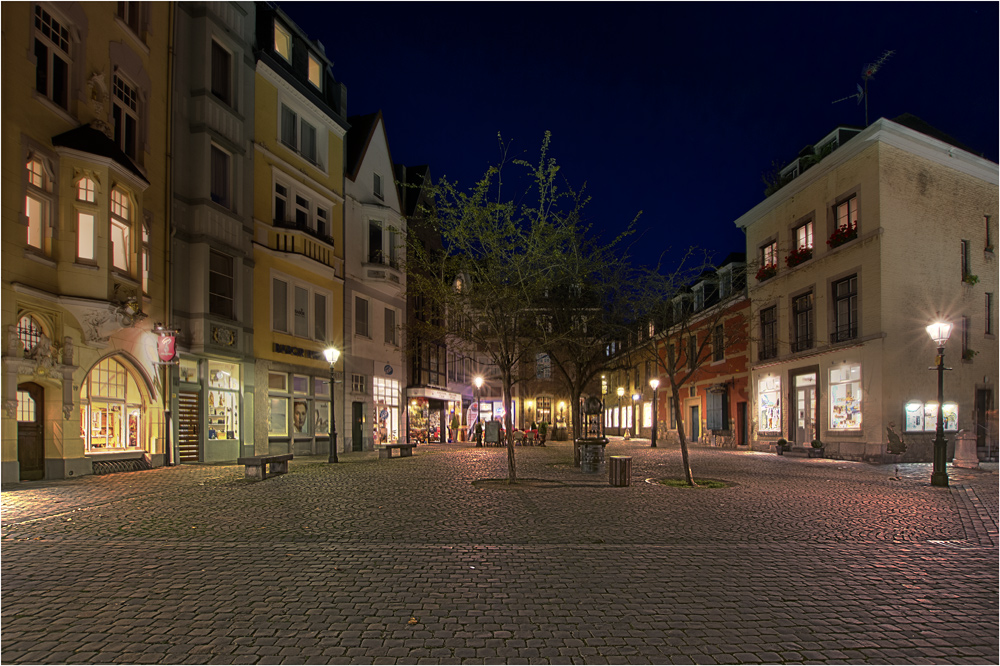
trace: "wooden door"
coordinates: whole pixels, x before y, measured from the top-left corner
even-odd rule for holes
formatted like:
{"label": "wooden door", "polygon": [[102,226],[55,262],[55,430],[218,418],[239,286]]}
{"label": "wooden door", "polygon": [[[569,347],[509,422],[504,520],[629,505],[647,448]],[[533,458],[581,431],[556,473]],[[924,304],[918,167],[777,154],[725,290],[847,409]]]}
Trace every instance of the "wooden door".
{"label": "wooden door", "polygon": [[361,402],[352,402],[352,451],[363,451],[363,439],[365,416],[365,403]]}
{"label": "wooden door", "polygon": [[179,463],[199,463],[200,432],[200,408],[199,391],[179,391],[178,396],[178,431]]}
{"label": "wooden door", "polygon": [[40,385],[33,383],[27,383],[17,386],[18,460],[21,480],[40,480],[44,478],[44,439],[43,426],[44,404],[44,390]]}
{"label": "wooden door", "polygon": [[689,407],[690,419],[689,428],[690,442],[697,442],[700,437],[700,416],[699,414],[700,410],[698,405],[692,405]]}

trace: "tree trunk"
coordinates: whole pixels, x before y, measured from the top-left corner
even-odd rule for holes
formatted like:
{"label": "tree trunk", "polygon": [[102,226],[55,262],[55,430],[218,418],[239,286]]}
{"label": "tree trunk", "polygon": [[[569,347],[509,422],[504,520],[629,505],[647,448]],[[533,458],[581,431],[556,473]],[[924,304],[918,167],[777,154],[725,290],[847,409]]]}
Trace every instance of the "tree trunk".
{"label": "tree trunk", "polygon": [[690,486],[698,485],[694,481],[689,462],[689,453],[683,423],[681,416],[681,402],[679,392],[680,386],[671,383],[674,400],[674,412],[680,444],[684,477],[686,484]]}
{"label": "tree trunk", "polygon": [[502,398],[504,401],[504,410],[505,414],[504,419],[505,426],[507,455],[508,461],[508,483],[514,485],[517,481],[515,455],[512,424],[512,415],[510,409],[511,396],[512,392],[511,387],[512,382],[508,374],[503,380]]}

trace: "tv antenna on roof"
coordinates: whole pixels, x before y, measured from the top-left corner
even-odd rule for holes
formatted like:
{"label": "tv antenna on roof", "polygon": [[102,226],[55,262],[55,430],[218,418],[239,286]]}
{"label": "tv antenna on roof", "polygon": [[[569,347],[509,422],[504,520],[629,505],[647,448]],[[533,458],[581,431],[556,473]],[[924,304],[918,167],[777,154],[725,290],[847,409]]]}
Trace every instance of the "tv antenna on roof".
{"label": "tv antenna on roof", "polygon": [[833,103],[837,103],[852,98],[856,98],[859,105],[863,98],[865,102],[865,125],[867,128],[868,122],[868,82],[894,52],[893,50],[886,50],[879,59],[872,63],[866,64],[862,70],[862,77],[864,84],[864,88],[857,84],[858,92],[834,101]]}

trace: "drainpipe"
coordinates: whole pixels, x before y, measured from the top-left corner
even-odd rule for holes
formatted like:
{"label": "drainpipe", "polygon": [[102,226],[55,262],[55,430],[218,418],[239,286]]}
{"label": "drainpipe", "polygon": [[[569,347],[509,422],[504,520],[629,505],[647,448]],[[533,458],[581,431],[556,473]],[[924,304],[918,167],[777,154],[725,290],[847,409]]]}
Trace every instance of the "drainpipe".
{"label": "drainpipe", "polygon": [[[167,96],[166,178],[165,189],[166,216],[164,228],[166,241],[164,258],[165,276],[165,322],[172,327],[172,289],[171,258],[172,242],[174,234],[172,220],[172,158],[174,78],[175,17],[176,3],[172,2],[168,4],[168,45],[167,80],[168,87]],[[164,408],[166,442],[165,451],[165,465],[174,466],[178,464],[175,440],[176,435],[173,426],[173,416],[172,365],[164,365]]]}

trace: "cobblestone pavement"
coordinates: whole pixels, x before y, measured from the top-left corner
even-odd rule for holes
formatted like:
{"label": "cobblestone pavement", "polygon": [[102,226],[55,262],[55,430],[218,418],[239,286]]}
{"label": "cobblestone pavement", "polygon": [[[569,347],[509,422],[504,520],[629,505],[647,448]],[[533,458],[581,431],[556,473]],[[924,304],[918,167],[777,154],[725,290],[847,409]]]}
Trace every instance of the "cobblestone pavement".
{"label": "cobblestone pavement", "polygon": [[608,444],[607,455],[632,455],[632,485],[619,489],[574,467],[569,443],[517,449],[518,487],[481,481],[506,477],[506,449],[451,445],[419,446],[412,458],[380,460],[370,453],[344,455],[338,466],[319,458],[293,459],[289,474],[253,483],[236,465],[193,466],[7,486],[2,491],[2,662],[7,663],[790,663],[993,664],[998,663],[998,477],[996,471],[949,469],[951,488],[931,488],[929,464],[876,465],[694,447],[691,455],[695,477],[727,480],[728,488],[670,488],[652,480],[679,476],[679,450],[636,440]]}

